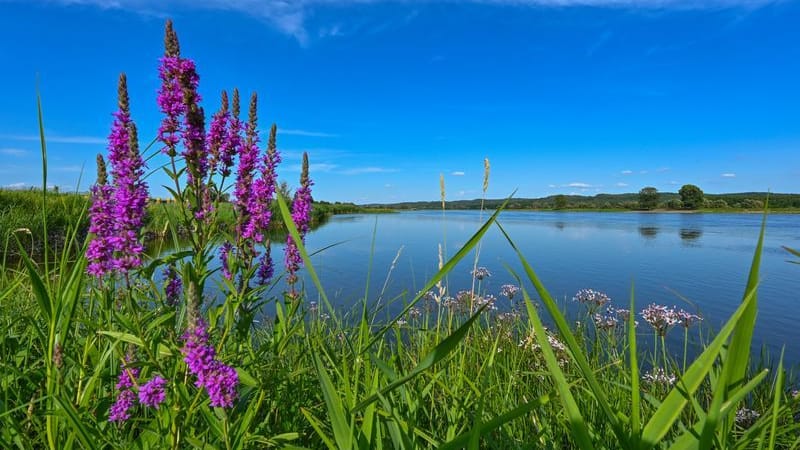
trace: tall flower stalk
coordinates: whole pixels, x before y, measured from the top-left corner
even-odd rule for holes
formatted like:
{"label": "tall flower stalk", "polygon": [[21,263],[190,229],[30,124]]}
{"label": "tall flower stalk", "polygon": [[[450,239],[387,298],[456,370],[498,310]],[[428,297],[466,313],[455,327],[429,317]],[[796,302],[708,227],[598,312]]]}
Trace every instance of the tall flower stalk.
{"label": "tall flower stalk", "polygon": [[[300,181],[300,186],[295,192],[292,204],[292,219],[296,226],[301,239],[304,243],[304,238],[309,229],[310,224],[312,203],[311,188],[313,183],[309,176],[309,170],[308,155],[304,151]],[[302,258],[296,243],[290,235],[287,239],[287,244],[285,248],[285,261],[287,273],[287,282],[290,288],[289,294],[291,298],[296,299],[298,295],[295,286],[298,279],[297,272],[302,265]]]}
{"label": "tall flower stalk", "polygon": [[113,271],[113,229],[114,225],[113,196],[113,187],[108,184],[106,165],[102,155],[97,154],[97,182],[91,189],[91,205],[89,209],[90,224],[88,232],[94,236],[89,243],[86,255],[89,262],[87,272],[99,278],[109,272]]}
{"label": "tall flower stalk", "polygon": [[135,125],[131,118],[126,78],[125,74],[120,74],[118,86],[118,109],[113,115],[114,119],[109,137],[108,155],[113,181],[109,184],[103,157],[98,155],[98,177],[96,185],[92,189],[92,205],[90,209],[90,231],[94,236],[87,250],[87,258],[91,261],[87,270],[90,274],[100,277],[109,272],[118,271],[124,273],[127,279],[129,271],[142,265],[142,254],[144,250],[139,234],[143,224],[148,195],[147,184],[143,179],[145,164],[139,152],[138,137]]}

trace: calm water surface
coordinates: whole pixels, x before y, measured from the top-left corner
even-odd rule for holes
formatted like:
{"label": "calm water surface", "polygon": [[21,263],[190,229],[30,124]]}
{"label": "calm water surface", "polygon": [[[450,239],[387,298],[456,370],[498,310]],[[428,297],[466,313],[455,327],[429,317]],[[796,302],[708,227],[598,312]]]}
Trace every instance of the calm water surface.
{"label": "calm water surface", "polygon": [[[573,311],[572,297],[580,288],[592,288],[607,292],[618,307],[627,307],[631,282],[635,283],[638,310],[652,302],[673,305],[692,311],[698,310],[705,318],[705,325],[718,329],[740,303],[757,240],[761,219],[760,214],[710,214],[503,212],[499,220],[526,257],[552,295]],[[406,299],[418,291],[437,270],[439,244],[445,244],[448,256],[454,254],[489,215],[475,211],[448,211],[443,218],[441,211],[413,211],[394,214],[337,216],[307,236],[307,246],[311,252],[333,245],[312,257],[326,293],[338,307],[347,308],[364,295],[372,255],[370,301],[376,302],[385,284],[382,303],[404,294]],[[800,265],[788,263],[790,256],[781,246],[800,248],[800,215],[769,215],[762,265],[758,320],[754,344],[766,344],[774,353],[786,344],[787,360],[800,362]],[[488,268],[493,275],[484,282],[484,288],[498,297],[500,285],[515,282],[506,266],[522,274],[518,260],[498,229],[494,226],[483,239],[479,265]],[[473,254],[458,265],[448,278],[451,292],[469,288]],[[308,291],[313,298],[316,292],[307,281]],[[393,308],[400,309],[403,296]]]}

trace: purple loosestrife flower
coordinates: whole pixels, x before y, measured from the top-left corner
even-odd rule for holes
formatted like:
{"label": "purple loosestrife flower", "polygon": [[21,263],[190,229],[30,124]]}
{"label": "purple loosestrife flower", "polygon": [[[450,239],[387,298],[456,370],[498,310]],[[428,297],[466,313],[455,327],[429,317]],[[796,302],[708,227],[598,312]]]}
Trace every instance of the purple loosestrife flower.
{"label": "purple loosestrife flower", "polygon": [[121,370],[116,387],[119,390],[129,389],[134,386],[138,378],[140,373],[140,369],[136,367],[129,367],[124,362],[121,366]]}
{"label": "purple loosestrife flower", "polygon": [[130,415],[129,411],[135,406],[136,400],[136,396],[133,391],[127,389],[120,392],[115,402],[111,407],[109,413],[109,422],[123,422],[129,419]]}
{"label": "purple loosestrife flower", "polygon": [[205,142],[205,120],[203,108],[199,105],[201,98],[197,91],[199,81],[194,62],[188,59],[182,59],[182,72],[180,76],[180,82],[183,93],[183,99],[185,107],[183,139],[184,149],[182,153],[186,166],[187,184],[196,187],[201,186],[204,181],[208,171],[208,155]]}
{"label": "purple loosestrife flower", "polygon": [[277,149],[276,140],[277,126],[273,123],[270,132],[267,151],[260,163],[261,177],[253,182],[249,205],[250,221],[247,228],[248,234],[255,242],[260,243],[264,242],[264,235],[268,230],[271,218],[271,205],[275,194],[276,178],[276,169],[281,159]]}
{"label": "purple loosestrife flower", "polygon": [[234,207],[237,215],[237,232],[240,238],[246,240],[253,237],[249,234],[251,230],[249,225],[251,221],[250,211],[251,199],[255,171],[257,167],[258,157],[257,105],[257,95],[253,93],[250,101],[249,118],[246,130],[246,138],[244,144],[240,149],[236,183],[234,191],[235,201]]}
{"label": "purple loosestrife flower", "polygon": [[173,29],[172,21],[168,20],[166,24],[165,39],[165,54],[161,61],[159,69],[159,74],[162,84],[158,92],[157,102],[164,116],[158,131],[158,139],[165,145],[162,151],[172,158],[177,154],[176,150],[182,130],[181,123],[181,117],[185,114],[186,110],[181,82],[181,75],[183,71],[182,62],[177,36]]}
{"label": "purple loosestrife flower", "polygon": [[268,243],[264,252],[261,257],[257,273],[259,279],[259,283],[263,285],[267,284],[272,278],[274,274],[274,269],[273,262],[271,256],[271,248]]}
{"label": "purple loosestrife flower", "polygon": [[[295,193],[292,205],[292,220],[296,226],[302,242],[309,229],[312,204],[311,187],[313,184],[309,177],[309,170],[308,155],[304,152],[303,156],[300,186]],[[298,247],[291,235],[287,237],[287,244],[285,250],[285,261],[288,274],[287,281],[292,287],[292,292],[294,295],[294,284],[297,280],[296,273],[302,265],[302,259]]]}
{"label": "purple loosestrife flower", "polygon": [[138,398],[140,403],[146,406],[157,409],[164,401],[166,396],[165,389],[167,382],[163,377],[157,375],[140,387],[138,394]]}
{"label": "purple loosestrife flower", "polygon": [[99,278],[109,272],[113,271],[113,231],[114,227],[113,190],[112,186],[108,185],[106,167],[102,155],[97,154],[97,168],[98,174],[96,183],[91,189],[91,195],[92,201],[89,210],[90,223],[88,232],[94,236],[88,246],[86,254],[89,263],[87,269],[88,273]]}
{"label": "purple loosestrife flower", "polygon": [[214,347],[208,344],[208,338],[207,325],[202,319],[198,319],[196,323],[191,326],[183,336],[185,342],[181,352],[184,354],[184,361],[193,375],[200,378],[211,369],[216,353]]}
{"label": "purple loosestrife flower", "polygon": [[237,372],[231,367],[224,364],[216,359],[215,349],[208,342],[208,336],[207,325],[202,319],[198,319],[196,323],[188,330],[184,336],[185,343],[182,352],[185,356],[184,360],[192,374],[197,378],[195,385],[199,388],[205,388],[210,398],[210,406],[221,407],[233,407],[233,401],[237,395],[236,390],[239,381]]}
{"label": "purple loosestrife flower", "polygon": [[240,99],[238,89],[234,89],[233,94],[232,109],[225,139],[219,151],[219,173],[224,177],[228,177],[231,173],[231,168],[234,162],[234,156],[240,153],[243,141],[241,135],[243,130],[243,126],[239,117],[240,113]]}
{"label": "purple loosestrife flower", "polygon": [[230,254],[233,250],[233,247],[231,243],[226,241],[226,242],[222,244],[220,251],[220,261],[222,274],[225,279],[230,280],[232,279],[232,275],[230,270],[229,259]]}
{"label": "purple loosestrife flower", "polygon": [[238,374],[235,369],[216,360],[213,369],[206,374],[204,378],[204,385],[210,397],[210,405],[214,407],[220,407],[229,408],[233,406],[233,402],[237,395],[236,389],[239,382]]}
{"label": "purple loosestrife flower", "polygon": [[[133,387],[136,385],[136,381],[139,376],[139,369],[135,367],[129,367],[125,361],[121,366],[121,371],[115,388],[119,391],[116,401],[111,407],[109,413],[109,422],[123,422],[130,418],[130,410],[136,405],[136,396],[133,391]],[[126,361],[130,358],[126,357]]]}
{"label": "purple loosestrife flower", "polygon": [[164,273],[165,285],[165,293],[166,303],[171,306],[175,306],[179,303],[179,299],[182,291],[182,281],[178,274],[174,263],[170,263],[167,267]]}
{"label": "purple loosestrife flower", "polygon": [[230,117],[228,96],[226,91],[222,91],[220,109],[215,113],[209,126],[208,134],[206,140],[209,162],[209,171],[213,173],[218,171],[221,160],[221,150],[226,143],[228,135],[228,125],[230,121]]}
{"label": "purple loosestrife flower", "polygon": [[113,240],[115,253],[114,266],[117,270],[126,271],[140,266],[143,247],[139,239],[139,232],[143,224],[144,213],[148,197],[147,185],[143,180],[145,165],[139,153],[138,138],[135,125],[130,118],[128,94],[125,74],[120,74],[118,96],[119,109],[114,115],[114,121],[109,139],[109,158],[114,187],[114,235]]}

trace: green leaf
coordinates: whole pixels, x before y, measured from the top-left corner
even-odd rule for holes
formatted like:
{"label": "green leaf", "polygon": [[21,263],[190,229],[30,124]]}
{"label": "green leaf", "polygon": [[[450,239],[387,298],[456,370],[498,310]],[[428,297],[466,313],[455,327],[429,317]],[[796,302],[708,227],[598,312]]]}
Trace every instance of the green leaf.
{"label": "green leaf", "polygon": [[375,394],[357,404],[352,411],[358,411],[392,391],[408,382],[432,366],[445,358],[458,347],[459,343],[464,339],[471,326],[479,317],[486,306],[485,304],[463,324],[450,335],[433,348],[433,350],[420,360],[416,367],[406,375],[399,378]]}
{"label": "green leaf", "polygon": [[[145,343],[138,337],[129,333],[110,331],[101,330],[96,332],[101,335],[105,335],[116,339],[120,341],[126,342],[141,347],[145,347]],[[173,353],[167,346],[163,344],[158,344],[158,352],[160,356],[168,357],[173,355]]]}
{"label": "green leaf", "polygon": [[[550,399],[550,395],[545,395],[519,406],[499,416],[477,426],[477,434],[481,436],[485,435],[526,414],[549,403]],[[472,435],[476,430],[470,430],[457,436],[443,445],[436,447],[440,450],[453,450],[463,448],[469,441]],[[529,443],[532,440],[528,439]]]}
{"label": "green leaf", "polygon": [[785,347],[782,350],[779,365],[777,371],[776,381],[774,387],[774,393],[771,424],[770,429],[769,450],[774,450],[776,444],[778,420],[782,395],[783,395],[783,389],[785,374],[783,366]]}
{"label": "green leaf", "polygon": [[346,413],[340,397],[335,389],[326,369],[319,358],[319,354],[314,354],[314,361],[328,413],[328,417],[332,426],[335,440],[339,449],[349,449],[353,448],[353,438],[347,418],[350,415]]}
{"label": "green leaf", "polygon": [[570,386],[556,358],[543,325],[526,289],[523,286],[522,291],[529,319],[532,324],[550,374],[554,380],[561,399],[564,411],[568,418],[573,437],[580,449],[594,449],[587,424],[580,411],[570,390]]}

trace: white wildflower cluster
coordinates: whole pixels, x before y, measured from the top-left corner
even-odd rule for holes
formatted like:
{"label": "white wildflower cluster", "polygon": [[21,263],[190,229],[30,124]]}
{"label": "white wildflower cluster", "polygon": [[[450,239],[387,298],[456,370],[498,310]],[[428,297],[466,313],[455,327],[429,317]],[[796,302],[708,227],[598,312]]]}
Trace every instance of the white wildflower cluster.
{"label": "white wildflower cluster", "polygon": [[[524,348],[528,350],[537,351],[541,349],[541,347],[537,341],[534,333],[530,333],[528,336],[520,341],[519,346]],[[548,342],[555,353],[561,353],[566,352],[566,346],[555,336],[551,332],[546,332],[547,336]]]}
{"label": "white wildflower cluster", "polygon": [[496,319],[499,323],[506,324],[512,324],[522,316],[517,310],[513,310],[509,312],[504,312],[496,315]]}
{"label": "white wildflower cluster", "polygon": [[743,428],[748,428],[753,425],[760,416],[760,412],[747,408],[742,408],[738,409],[736,413],[735,421],[737,425]]}
{"label": "white wildflower cluster", "polygon": [[475,299],[474,306],[476,310],[482,307],[486,306],[486,310],[497,310],[495,303],[497,299],[492,294],[488,294],[484,296],[477,296]]}
{"label": "white wildflower cluster", "polygon": [[413,307],[408,310],[408,311],[406,315],[408,319],[415,320],[415,319],[419,319],[422,315],[422,311],[417,307]]}
{"label": "white wildflower cluster", "polygon": [[[597,313],[592,317],[597,328],[604,331],[611,331],[617,328],[623,322],[630,320],[630,309],[618,309],[609,305],[604,313]],[[634,321],[634,326],[638,326],[638,321]]]}
{"label": "white wildflower cluster", "polygon": [[671,327],[679,323],[679,319],[674,308],[670,308],[664,305],[660,305],[652,303],[640,313],[642,317],[656,332],[660,336],[665,336]]}
{"label": "white wildflower cluster", "polygon": [[[613,309],[614,312],[620,320],[626,321],[630,319],[630,311],[629,309],[625,309],[619,308],[621,309]],[[608,309],[611,310],[611,308]]]}
{"label": "white wildflower cluster", "polygon": [[471,273],[475,278],[479,280],[483,280],[483,279],[491,276],[491,272],[485,267],[477,267],[476,269],[471,272]]}
{"label": "white wildflower cluster", "polygon": [[675,325],[681,325],[687,328],[703,319],[699,316],[688,312],[682,309],[678,309],[675,307],[670,308],[664,305],[659,305],[652,303],[642,311],[641,315],[645,321],[649,323],[660,336],[665,336],[669,329]]}
{"label": "white wildflower cluster", "polygon": [[700,321],[702,321],[702,317],[698,315],[692,314],[682,309],[675,312],[679,322],[683,327],[688,328],[692,325]]}
{"label": "white wildflower cluster", "polygon": [[660,385],[668,387],[672,386],[676,382],[676,378],[674,375],[667,372],[664,369],[659,367],[652,370],[646,373],[642,377],[642,381],[646,383],[651,384]]}
{"label": "white wildflower cluster", "polygon": [[618,326],[619,320],[614,312],[613,314],[613,309],[609,309],[603,314],[598,313],[594,314],[593,318],[595,325],[599,330],[608,331],[612,331]]}
{"label": "white wildflower cluster", "polygon": [[591,289],[580,289],[573,298],[574,301],[588,306],[591,310],[595,310],[611,301],[610,297],[604,293]]}
{"label": "white wildflower cluster", "polygon": [[518,286],[510,284],[503,284],[500,289],[500,294],[506,297],[511,300],[519,293],[520,289]]}
{"label": "white wildflower cluster", "polygon": [[429,290],[422,294],[421,298],[427,302],[431,302],[436,301],[436,295],[434,291],[433,290]]}

